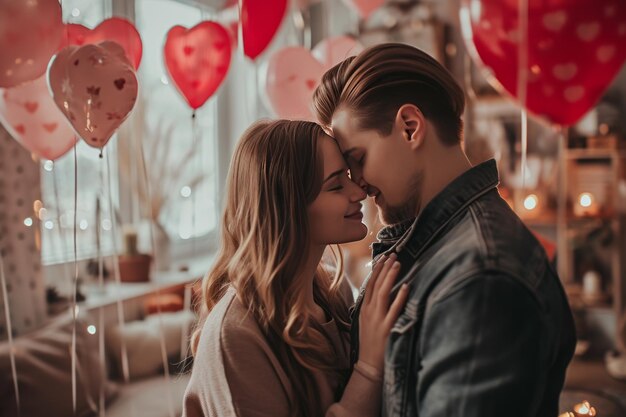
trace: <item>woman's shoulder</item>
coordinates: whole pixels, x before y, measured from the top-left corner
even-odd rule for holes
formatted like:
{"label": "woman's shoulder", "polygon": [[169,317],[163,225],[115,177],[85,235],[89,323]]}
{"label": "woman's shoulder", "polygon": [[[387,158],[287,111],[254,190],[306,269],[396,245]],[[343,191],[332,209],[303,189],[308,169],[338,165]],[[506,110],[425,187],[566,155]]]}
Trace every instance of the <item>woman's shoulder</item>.
{"label": "woman's shoulder", "polygon": [[221,345],[222,350],[227,346],[246,344],[252,339],[262,340],[262,334],[256,322],[236,294],[235,290],[230,286],[225,294],[210,312],[205,321],[202,330],[198,350],[202,351],[202,345],[208,343]]}

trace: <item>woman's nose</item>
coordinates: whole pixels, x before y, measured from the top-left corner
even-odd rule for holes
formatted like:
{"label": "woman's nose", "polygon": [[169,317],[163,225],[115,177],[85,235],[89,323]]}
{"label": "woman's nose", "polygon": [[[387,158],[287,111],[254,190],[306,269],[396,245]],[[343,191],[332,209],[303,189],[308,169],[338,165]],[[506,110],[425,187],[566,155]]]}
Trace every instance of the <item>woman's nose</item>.
{"label": "woman's nose", "polygon": [[367,189],[367,185],[363,180],[363,184],[365,184],[365,187],[361,185],[361,183],[358,184],[353,181],[350,181],[351,193],[350,195],[353,202],[364,200],[367,196],[366,189]]}

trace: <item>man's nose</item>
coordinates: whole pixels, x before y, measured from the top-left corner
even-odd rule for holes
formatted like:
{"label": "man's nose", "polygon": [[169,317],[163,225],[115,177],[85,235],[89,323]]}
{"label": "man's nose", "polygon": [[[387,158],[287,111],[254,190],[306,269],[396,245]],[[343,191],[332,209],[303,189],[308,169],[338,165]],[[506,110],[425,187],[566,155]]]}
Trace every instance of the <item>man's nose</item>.
{"label": "man's nose", "polygon": [[363,176],[360,176],[357,183],[359,186],[364,192],[368,193],[369,188],[370,188],[368,183],[364,180]]}

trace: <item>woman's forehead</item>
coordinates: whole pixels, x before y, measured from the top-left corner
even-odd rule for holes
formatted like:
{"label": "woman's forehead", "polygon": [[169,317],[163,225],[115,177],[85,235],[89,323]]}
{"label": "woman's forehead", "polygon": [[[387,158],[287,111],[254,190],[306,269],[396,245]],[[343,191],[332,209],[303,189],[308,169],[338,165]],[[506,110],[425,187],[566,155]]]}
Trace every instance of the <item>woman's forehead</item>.
{"label": "woman's forehead", "polygon": [[335,140],[327,135],[325,134],[320,137],[319,143],[324,169],[324,174],[326,175],[341,169],[346,166],[340,150]]}

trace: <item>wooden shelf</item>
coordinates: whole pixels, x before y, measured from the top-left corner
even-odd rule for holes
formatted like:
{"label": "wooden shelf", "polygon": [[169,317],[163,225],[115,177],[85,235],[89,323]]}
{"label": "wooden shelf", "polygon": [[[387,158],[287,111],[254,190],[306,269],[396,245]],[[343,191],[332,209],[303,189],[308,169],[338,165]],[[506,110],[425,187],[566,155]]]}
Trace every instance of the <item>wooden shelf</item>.
{"label": "wooden shelf", "polygon": [[582,148],[568,148],[565,157],[570,160],[585,159],[603,159],[622,158],[626,158],[626,150],[620,149],[604,149]]}
{"label": "wooden shelf", "polygon": [[190,262],[188,271],[171,271],[157,272],[153,280],[148,282],[132,283],[124,283],[118,284],[114,282],[106,282],[103,290],[94,285],[84,287],[86,294],[86,300],[79,303],[79,307],[91,310],[108,306],[114,304],[118,301],[125,301],[142,297],[160,291],[168,291],[194,282],[202,278],[209,269],[213,261],[214,256]]}
{"label": "wooden shelf", "polygon": [[[610,221],[617,220],[617,214],[603,214],[595,216],[588,216],[580,217],[572,215],[569,215],[566,220],[568,228],[575,227],[579,227],[593,222],[604,221]],[[557,223],[557,217],[555,213],[550,213],[542,216],[527,218],[522,218],[522,221],[529,227],[549,227],[551,226],[556,227]]]}

